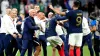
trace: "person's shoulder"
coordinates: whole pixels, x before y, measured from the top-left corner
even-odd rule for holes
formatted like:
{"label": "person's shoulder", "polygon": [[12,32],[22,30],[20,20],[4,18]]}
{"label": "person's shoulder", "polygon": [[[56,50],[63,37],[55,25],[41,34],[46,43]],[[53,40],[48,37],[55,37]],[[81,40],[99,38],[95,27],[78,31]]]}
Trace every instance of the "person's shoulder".
{"label": "person's shoulder", "polygon": [[74,12],[73,11],[73,10],[67,10],[66,13]]}
{"label": "person's shoulder", "polygon": [[82,12],[82,10],[71,10],[72,12],[76,11],[77,12]]}
{"label": "person's shoulder", "polygon": [[26,20],[30,19],[32,17],[29,16],[25,18],[27,19]]}
{"label": "person's shoulder", "polygon": [[81,10],[77,10],[82,13],[84,11]]}
{"label": "person's shoulder", "polygon": [[29,16],[25,18],[25,21],[30,21],[30,17]]}
{"label": "person's shoulder", "polygon": [[74,10],[67,10],[66,13],[71,14],[76,11]]}

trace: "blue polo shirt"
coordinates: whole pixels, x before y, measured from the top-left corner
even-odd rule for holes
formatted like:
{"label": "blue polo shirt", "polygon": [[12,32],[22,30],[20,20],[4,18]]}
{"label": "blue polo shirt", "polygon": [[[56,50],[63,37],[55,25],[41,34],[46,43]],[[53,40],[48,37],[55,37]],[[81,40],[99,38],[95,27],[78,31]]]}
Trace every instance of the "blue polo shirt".
{"label": "blue polo shirt", "polygon": [[96,26],[96,20],[92,20],[91,22],[91,26]]}

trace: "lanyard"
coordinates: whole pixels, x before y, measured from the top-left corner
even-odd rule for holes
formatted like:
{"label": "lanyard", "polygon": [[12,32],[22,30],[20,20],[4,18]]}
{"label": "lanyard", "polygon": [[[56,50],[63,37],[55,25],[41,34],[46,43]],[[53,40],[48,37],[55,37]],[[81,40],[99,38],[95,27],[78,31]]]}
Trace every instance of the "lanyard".
{"label": "lanyard", "polygon": [[10,17],[10,19],[12,22],[15,28],[15,26],[14,21],[15,20]]}

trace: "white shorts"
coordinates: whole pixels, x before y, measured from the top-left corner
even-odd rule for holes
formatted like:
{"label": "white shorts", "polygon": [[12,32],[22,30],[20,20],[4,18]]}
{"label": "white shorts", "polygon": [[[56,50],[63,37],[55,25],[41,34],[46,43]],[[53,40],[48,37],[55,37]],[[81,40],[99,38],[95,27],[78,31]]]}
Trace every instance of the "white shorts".
{"label": "white shorts", "polygon": [[52,37],[48,37],[47,40],[51,45],[52,47],[56,47],[57,45],[61,46],[63,42],[61,38],[58,36],[50,36]]}
{"label": "white shorts", "polygon": [[80,47],[82,44],[83,33],[71,33],[73,34],[69,34],[69,45],[76,46]]}

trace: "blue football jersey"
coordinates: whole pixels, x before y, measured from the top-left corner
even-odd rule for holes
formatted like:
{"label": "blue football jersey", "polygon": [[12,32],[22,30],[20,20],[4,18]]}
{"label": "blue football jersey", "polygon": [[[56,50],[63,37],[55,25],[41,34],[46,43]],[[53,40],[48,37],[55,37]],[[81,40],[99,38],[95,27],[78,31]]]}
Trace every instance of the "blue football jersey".
{"label": "blue football jersey", "polygon": [[82,33],[82,24],[83,14],[81,10],[72,10],[68,12],[67,11],[66,16],[69,20],[69,33]]}
{"label": "blue football jersey", "polygon": [[57,20],[55,16],[54,18],[51,19],[46,22],[46,29],[45,33],[46,37],[55,36],[57,36],[56,30],[55,29],[57,24]]}

